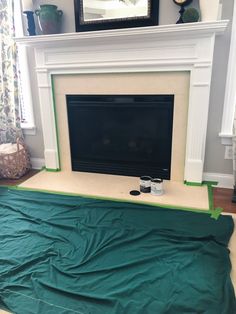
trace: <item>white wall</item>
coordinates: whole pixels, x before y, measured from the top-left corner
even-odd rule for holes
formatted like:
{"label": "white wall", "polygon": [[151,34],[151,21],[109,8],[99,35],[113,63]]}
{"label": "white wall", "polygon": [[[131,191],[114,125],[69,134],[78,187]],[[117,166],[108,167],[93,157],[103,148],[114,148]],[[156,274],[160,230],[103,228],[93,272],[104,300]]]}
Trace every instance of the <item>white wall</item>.
{"label": "white wall", "polygon": [[[214,63],[212,79],[212,86],[210,100],[210,105],[208,127],[206,147],[205,172],[215,172],[229,174],[233,174],[232,165],[232,160],[225,160],[224,157],[225,150],[225,146],[221,144],[221,139],[218,135],[221,130],[221,126],[223,111],[224,100],[227,69],[229,52],[231,35],[231,23],[227,30],[224,36],[217,37],[215,48]],[[233,8],[234,0],[222,0],[223,6],[222,19],[232,19]]]}

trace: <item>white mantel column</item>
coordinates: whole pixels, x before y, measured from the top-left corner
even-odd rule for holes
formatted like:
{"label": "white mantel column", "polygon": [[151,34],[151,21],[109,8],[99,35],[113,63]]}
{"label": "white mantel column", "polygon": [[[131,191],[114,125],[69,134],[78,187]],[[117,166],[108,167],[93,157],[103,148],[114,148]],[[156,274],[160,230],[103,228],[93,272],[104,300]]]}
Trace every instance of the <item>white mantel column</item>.
{"label": "white mantel column", "polygon": [[189,105],[188,119],[187,136],[186,150],[185,171],[185,180],[189,182],[201,183],[203,179],[203,173],[205,154],[205,149],[207,130],[208,114],[209,108],[210,88],[212,68],[212,64],[207,66],[195,66],[191,72],[190,87],[190,94],[189,101],[191,105]]}
{"label": "white mantel column", "polygon": [[56,114],[54,108],[54,104],[52,82],[51,76],[47,70],[38,70],[37,73],[38,84],[40,105],[44,142],[44,146],[45,148],[44,153],[46,169],[49,170],[56,171],[60,170],[59,157],[59,153],[57,140],[56,121]]}

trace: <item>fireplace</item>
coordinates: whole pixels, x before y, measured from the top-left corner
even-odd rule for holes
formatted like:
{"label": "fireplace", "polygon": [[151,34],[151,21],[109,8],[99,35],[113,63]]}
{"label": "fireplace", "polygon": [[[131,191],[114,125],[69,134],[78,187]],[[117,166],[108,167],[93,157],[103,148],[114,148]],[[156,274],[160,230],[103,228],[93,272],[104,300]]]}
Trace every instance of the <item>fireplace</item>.
{"label": "fireplace", "polygon": [[[36,64],[37,79],[44,140],[44,152],[46,169],[56,171],[64,170],[71,171],[70,163],[70,151],[67,134],[64,133],[67,115],[62,113],[65,109],[61,106],[55,115],[55,106],[65,101],[65,94],[76,94],[118,94],[128,89],[128,94],[143,94],[148,93],[147,89],[152,89],[149,93],[158,94],[175,94],[175,101],[172,152],[171,180],[184,180],[189,182],[202,183],[203,175],[209,104],[215,36],[222,34],[227,29],[228,21],[211,21],[177,25],[166,25],[132,29],[106,30],[97,32],[61,34],[56,34],[45,36],[24,37],[15,39],[18,45],[26,45],[34,47]],[[136,75],[138,80],[141,75],[157,75],[188,72],[190,76],[188,90],[188,108],[182,115],[182,106],[178,107],[177,103],[181,103],[186,94],[182,95],[178,90],[174,93],[169,87],[169,79],[161,82],[168,91],[157,92],[159,83],[151,79],[147,84],[145,78],[138,87],[128,82],[121,82],[122,88],[114,91],[117,87],[114,82],[127,75]],[[82,76],[83,79],[71,86],[67,86],[63,83],[58,91],[58,95],[54,95],[55,88],[54,84],[57,76],[68,76],[76,76],[76,80]],[[104,85],[96,76],[104,76],[114,75],[113,79]],[[92,76],[90,83],[85,86],[84,79],[88,74]],[[61,128],[57,126],[57,118],[63,121]],[[180,123],[181,117],[185,117],[185,112],[187,113],[186,119],[182,119],[184,127]],[[175,80],[175,85],[181,88],[179,81]],[[91,80],[95,82],[93,89],[91,89]],[[86,91],[81,92],[81,85]],[[95,90],[97,85],[99,85],[99,91]],[[66,93],[62,95],[64,89],[67,88]],[[182,133],[180,141],[178,132]]]}
{"label": "fireplace", "polygon": [[69,130],[72,170],[133,176],[149,175],[165,179],[170,179],[171,171],[171,161],[172,139],[174,95],[66,95]]}

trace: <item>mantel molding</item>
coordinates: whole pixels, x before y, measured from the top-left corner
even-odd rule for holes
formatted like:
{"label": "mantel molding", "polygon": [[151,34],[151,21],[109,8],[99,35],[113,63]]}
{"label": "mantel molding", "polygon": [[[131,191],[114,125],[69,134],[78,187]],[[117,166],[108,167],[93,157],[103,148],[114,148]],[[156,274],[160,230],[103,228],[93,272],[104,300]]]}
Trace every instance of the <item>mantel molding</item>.
{"label": "mantel molding", "polygon": [[138,38],[139,40],[146,39],[144,40],[157,39],[163,39],[167,40],[172,38],[179,39],[184,39],[184,37],[192,37],[207,36],[215,34],[219,34],[224,32],[230,20],[220,20],[218,21],[203,22],[183,24],[176,24],[157,26],[123,29],[104,30],[87,32],[68,33],[48,35],[27,36],[15,38],[17,44],[29,46],[51,47],[57,47],[66,45],[69,46],[77,46],[84,42],[97,40],[103,43],[106,41],[116,41],[120,39],[123,40],[127,39],[128,40]]}
{"label": "mantel molding", "polygon": [[186,24],[147,27],[139,28],[110,30],[91,32],[15,38],[18,45],[34,46],[42,122],[44,139],[46,167],[50,169],[60,169],[59,156],[52,87],[52,76],[62,74],[109,73],[186,71],[190,71],[190,84],[187,135],[184,180],[201,183],[203,179],[203,173],[210,93],[215,36],[224,33],[229,21],[215,21],[211,22],[205,22]]}

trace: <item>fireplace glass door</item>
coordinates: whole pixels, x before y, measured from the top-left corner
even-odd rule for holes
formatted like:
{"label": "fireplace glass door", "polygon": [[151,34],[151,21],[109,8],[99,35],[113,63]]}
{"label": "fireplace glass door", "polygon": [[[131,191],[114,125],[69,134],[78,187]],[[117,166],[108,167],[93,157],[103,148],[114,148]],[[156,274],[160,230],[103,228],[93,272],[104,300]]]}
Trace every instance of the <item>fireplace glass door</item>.
{"label": "fireplace glass door", "polygon": [[146,175],[166,179],[170,179],[171,171],[171,159],[172,137],[173,117],[174,95],[67,95],[67,106],[71,155],[72,167],[72,171],[80,171],[111,174],[133,176],[139,176]]}

